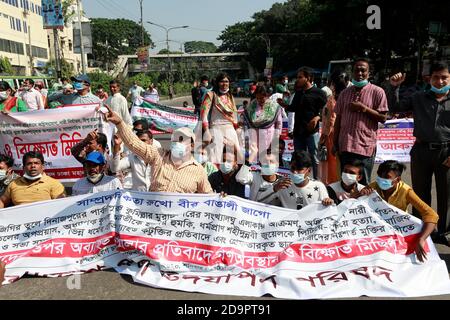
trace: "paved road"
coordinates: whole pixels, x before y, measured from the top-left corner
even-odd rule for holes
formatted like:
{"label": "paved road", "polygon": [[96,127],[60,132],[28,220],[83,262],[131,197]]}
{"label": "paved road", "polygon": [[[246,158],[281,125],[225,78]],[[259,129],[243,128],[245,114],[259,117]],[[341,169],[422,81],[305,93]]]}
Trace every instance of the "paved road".
{"label": "paved road", "polygon": [[[96,299],[141,300],[230,300],[253,300],[257,299],[263,301],[272,300],[275,298],[267,297],[258,298],[227,295],[217,295],[197,293],[193,293],[163,289],[157,289],[133,283],[132,278],[128,276],[119,274],[114,271],[101,271],[81,275],[80,289],[69,290],[67,286],[67,278],[51,278],[25,277],[13,284],[4,286],[0,288],[0,300],[13,299],[59,299],[63,300],[80,299],[92,300]],[[440,245],[436,245],[437,249],[442,259],[446,261],[448,270],[450,270],[450,247]],[[183,101],[187,100],[191,104],[190,97],[182,97],[173,100],[169,105],[181,106]],[[450,295],[426,297],[426,299],[441,300],[450,300]],[[409,167],[403,177],[406,183],[411,183]],[[360,297],[355,300],[377,300],[381,298]],[[157,138],[166,142],[167,136],[162,136]],[[436,204],[434,200],[433,206],[436,210]],[[238,99],[238,105],[243,99]],[[397,299],[388,298],[392,301]],[[174,307],[178,305],[175,302]]]}

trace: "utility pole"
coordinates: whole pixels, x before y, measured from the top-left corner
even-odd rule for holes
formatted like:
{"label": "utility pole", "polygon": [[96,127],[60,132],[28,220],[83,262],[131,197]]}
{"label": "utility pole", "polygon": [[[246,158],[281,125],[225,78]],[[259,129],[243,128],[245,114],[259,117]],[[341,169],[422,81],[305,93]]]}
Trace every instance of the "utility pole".
{"label": "utility pole", "polygon": [[141,46],[144,46],[144,33],[143,16],[143,0],[139,0],[140,4],[140,11],[141,21],[140,19],[141,25]]}
{"label": "utility pole", "polygon": [[28,33],[29,39],[29,54],[30,72],[31,77],[33,74],[33,59],[32,52],[31,35],[31,26],[30,28],[29,23],[27,23]]}
{"label": "utility pole", "polygon": [[55,52],[55,58],[56,70],[57,78],[61,78],[62,76],[60,59],[59,50],[59,46],[58,29],[54,28],[53,31],[54,40]]}
{"label": "utility pole", "polygon": [[80,32],[79,31],[80,37],[80,47],[82,66],[82,73],[85,74],[86,72],[86,61],[84,52],[83,37],[82,28],[81,17],[80,0],[77,0],[77,5],[78,21],[78,25]]}

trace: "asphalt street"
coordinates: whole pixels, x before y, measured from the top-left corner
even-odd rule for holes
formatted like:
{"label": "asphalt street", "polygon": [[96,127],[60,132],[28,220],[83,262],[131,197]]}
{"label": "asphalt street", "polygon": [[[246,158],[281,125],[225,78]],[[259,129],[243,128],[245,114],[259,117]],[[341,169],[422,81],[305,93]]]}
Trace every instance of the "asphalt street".
{"label": "asphalt street", "polygon": [[[262,301],[275,299],[271,297],[245,297],[234,295],[218,295],[186,292],[163,289],[158,289],[134,283],[131,277],[126,275],[121,275],[112,270],[108,271],[97,271],[81,275],[79,288],[70,290],[67,284],[69,278],[47,278],[27,276],[12,284],[4,286],[0,288],[0,300],[16,299],[73,300],[107,300],[111,299],[124,300],[236,300],[258,300]],[[436,245],[437,249],[442,259],[446,261],[447,269],[450,270],[450,247],[442,245]],[[187,101],[191,103],[190,97],[182,97],[165,104],[177,106],[181,106],[183,101]],[[450,295],[441,295],[422,298],[411,298],[413,299],[450,300]],[[411,183],[409,166],[403,177],[406,183]],[[359,297],[354,300],[378,300],[383,298]],[[156,138],[165,144],[168,140],[168,136],[162,136]],[[434,199],[433,204],[434,209],[436,209],[436,203]],[[237,103],[240,104],[243,99],[238,99]],[[388,300],[398,300],[390,298]]]}

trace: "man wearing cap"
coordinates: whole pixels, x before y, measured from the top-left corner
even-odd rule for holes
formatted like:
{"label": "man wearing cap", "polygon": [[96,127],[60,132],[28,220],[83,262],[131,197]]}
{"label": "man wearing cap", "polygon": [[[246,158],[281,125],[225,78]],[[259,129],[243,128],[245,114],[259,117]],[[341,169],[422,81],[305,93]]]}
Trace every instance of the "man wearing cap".
{"label": "man wearing cap", "polygon": [[104,157],[101,153],[96,151],[91,151],[86,157],[85,161],[83,165],[86,177],[79,179],[74,185],[72,191],[73,196],[78,195],[92,193],[107,191],[118,189],[122,189],[122,185],[119,179],[113,176],[106,176],[104,173],[106,162]]}
{"label": "man wearing cap", "polygon": [[172,133],[171,140],[171,151],[158,150],[156,146],[148,144],[140,140],[124,122],[117,113],[113,112],[109,106],[105,106],[109,109],[106,119],[116,125],[119,135],[129,150],[141,158],[152,167],[150,191],[155,192],[197,193],[211,193],[213,192],[206,173],[202,165],[195,160],[192,155],[192,150],[194,149],[195,135],[192,129],[185,127],[177,129]]}
{"label": "man wearing cap", "polygon": [[44,157],[40,152],[34,151],[29,151],[23,157],[23,165],[24,173],[22,177],[11,182],[6,189],[5,193],[0,198],[0,208],[4,208],[9,206],[13,206],[54,199],[65,197],[65,187],[57,180],[48,176],[44,172]]}
{"label": "man wearing cap", "polygon": [[52,94],[48,96],[48,102],[57,101],[64,105],[90,104],[97,104],[102,105],[102,100],[91,92],[90,89],[91,82],[88,76],[84,74],[82,74],[76,77],[72,77],[74,93],[68,95],[61,92],[57,92]]}

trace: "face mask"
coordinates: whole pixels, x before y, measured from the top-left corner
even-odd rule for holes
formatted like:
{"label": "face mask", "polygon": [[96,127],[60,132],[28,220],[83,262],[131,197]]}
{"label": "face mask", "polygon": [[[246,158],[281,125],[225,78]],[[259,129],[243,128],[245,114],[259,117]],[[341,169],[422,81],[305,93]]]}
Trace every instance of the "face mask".
{"label": "face mask", "polygon": [[195,154],[194,156],[197,162],[201,163],[199,164],[205,164],[203,163],[207,162],[207,157],[205,155],[201,154]]}
{"label": "face mask", "polygon": [[284,84],[287,85],[288,84],[288,80],[284,80]]}
{"label": "face mask", "polygon": [[94,183],[94,184],[98,182],[103,178],[103,174],[101,173],[97,173],[99,174],[89,175],[88,174],[87,178],[90,182]]}
{"label": "face mask", "polygon": [[172,157],[177,158],[175,159],[180,159],[184,157],[186,153],[186,147],[183,143],[177,142],[172,142],[171,147],[171,151]]}
{"label": "face mask", "polygon": [[290,176],[291,180],[295,183],[293,184],[300,184],[304,182],[305,180],[305,174],[297,174],[291,173]]}
{"label": "face mask", "polygon": [[73,88],[76,90],[83,90],[84,88],[83,83],[79,82],[75,82],[73,85]]}
{"label": "face mask", "polygon": [[0,170],[0,180],[4,180],[6,178],[7,172],[6,170]]}
{"label": "face mask", "polygon": [[22,87],[24,91],[27,91],[31,88],[28,86],[24,86]]}
{"label": "face mask", "polygon": [[354,85],[359,88],[361,88],[368,84],[369,83],[367,79],[361,81],[357,81],[354,79],[352,79],[352,81],[353,85]]}
{"label": "face mask", "polygon": [[221,94],[225,94],[229,92],[229,89],[226,90],[222,91],[224,90],[219,90]]}
{"label": "face mask", "polygon": [[8,96],[7,92],[5,91],[1,92],[0,93],[0,101],[6,100]]}
{"label": "face mask", "polygon": [[356,174],[342,173],[342,180],[345,185],[348,186],[355,184],[357,181],[357,176]]}
{"label": "face mask", "polygon": [[390,189],[391,187],[392,189],[392,180],[388,179],[380,178],[382,177],[378,177],[377,176],[376,181],[381,190],[385,191]]}
{"label": "face mask", "polygon": [[445,86],[439,89],[435,87],[432,84],[431,87],[431,91],[435,93],[436,94],[446,94],[450,89],[450,85]]}
{"label": "face mask", "polygon": [[267,165],[262,165],[261,168],[261,174],[267,176],[271,176],[277,173],[278,169],[278,165],[274,164],[271,164]]}
{"label": "face mask", "polygon": [[207,82],[203,84],[205,85],[203,86],[208,87],[209,83]]}
{"label": "face mask", "polygon": [[225,174],[229,174],[230,173],[234,170],[234,166],[233,163],[227,162],[220,164],[220,171]]}
{"label": "face mask", "polygon": [[27,180],[36,181],[34,180],[39,180],[42,176],[42,174],[40,174],[36,176],[31,176],[29,175],[25,172],[23,175],[23,177],[27,179]]}

